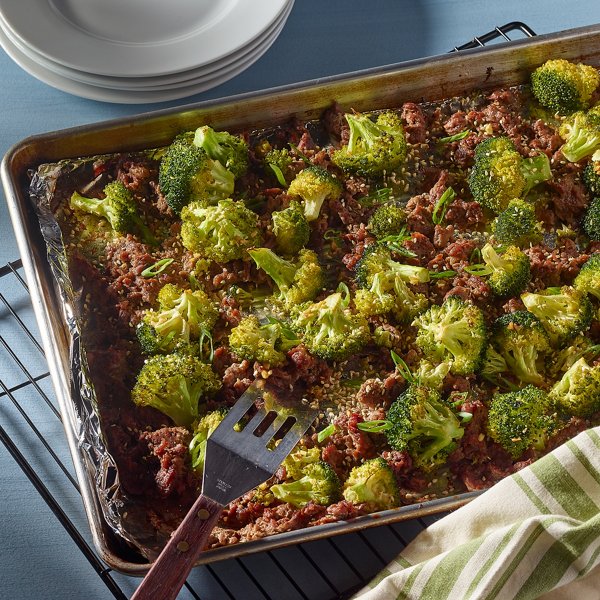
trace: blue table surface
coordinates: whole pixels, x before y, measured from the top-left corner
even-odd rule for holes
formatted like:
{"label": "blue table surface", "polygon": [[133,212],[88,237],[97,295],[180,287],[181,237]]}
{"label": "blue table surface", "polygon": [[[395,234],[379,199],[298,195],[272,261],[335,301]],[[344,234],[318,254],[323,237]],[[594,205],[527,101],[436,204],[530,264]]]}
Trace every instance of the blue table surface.
{"label": "blue table surface", "polygon": [[[45,85],[21,70],[4,52],[0,51],[0,154],[4,154],[13,144],[30,135],[127,115],[291,83],[442,53],[509,21],[524,21],[539,35],[600,22],[600,10],[597,0],[566,1],[562,0],[504,0],[497,2],[486,0],[353,0],[325,2],[317,0],[297,0],[284,30],[269,51],[250,68],[225,84],[199,95],[173,102],[149,105],[123,105],[97,102],[76,97]],[[14,600],[37,598],[107,598],[112,597],[4,447],[0,444],[0,596]],[[85,532],[85,519],[79,496],[72,487],[65,486],[55,468],[35,459],[37,442],[4,394],[0,394],[0,423],[19,447],[33,452],[32,465],[42,473],[51,491],[78,526]],[[9,322],[8,313],[0,306],[1,335],[34,375],[46,369],[41,355]],[[34,416],[43,435],[65,453],[61,425],[38,400],[40,394],[15,394],[27,413]],[[0,200],[0,266],[19,257],[3,196]],[[23,377],[6,351],[0,354],[0,379],[10,386]],[[15,280],[0,279],[0,292],[8,299],[21,304]],[[123,576],[119,581],[126,593],[131,593],[136,585]],[[52,397],[51,383],[45,378],[38,390]],[[26,304],[18,307],[26,319],[32,320]],[[246,598],[251,596],[240,590],[236,597]],[[210,598],[221,597],[216,591]]]}

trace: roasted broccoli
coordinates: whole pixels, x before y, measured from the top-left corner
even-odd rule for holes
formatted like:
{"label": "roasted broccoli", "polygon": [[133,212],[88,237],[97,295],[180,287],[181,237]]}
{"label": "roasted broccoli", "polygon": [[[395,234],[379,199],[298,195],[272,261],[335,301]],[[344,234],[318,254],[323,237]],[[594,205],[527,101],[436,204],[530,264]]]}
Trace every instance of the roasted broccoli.
{"label": "roasted broccoli", "polygon": [[172,284],[166,284],[160,291],[158,295],[159,306],[158,310],[147,310],[144,315],[136,330],[137,336],[143,352],[147,354],[168,353],[172,351],[180,344],[188,344],[192,340],[198,340],[203,332],[210,332],[218,317],[218,308],[203,290],[184,290]]}
{"label": "roasted broccoli", "polygon": [[181,213],[182,209],[192,201],[204,206],[214,204],[219,200],[230,196],[234,190],[235,179],[233,174],[218,161],[211,159],[205,151],[193,144],[193,134],[182,134],[175,139],[165,152],[161,160],[159,170],[159,183],[161,192],[170,208],[177,214]]}
{"label": "roasted broccoli", "polygon": [[530,261],[525,253],[515,246],[509,246],[500,256],[490,244],[486,244],[481,251],[482,258],[485,263],[492,271],[487,281],[493,293],[497,296],[506,298],[516,296],[525,289],[530,280],[531,276]]}
{"label": "roasted broccoli", "polygon": [[392,235],[398,234],[406,224],[406,213],[405,209],[398,205],[393,203],[388,203],[377,208],[369,220],[367,228],[378,240]]}
{"label": "roasted broccoli", "polygon": [[268,168],[272,171],[280,185],[286,189],[295,176],[296,172],[293,167],[294,159],[287,148],[283,149],[272,149],[265,156],[264,161]]}
{"label": "roasted broccoli", "polygon": [[526,247],[539,242],[542,237],[542,228],[541,223],[537,220],[535,212],[535,207],[530,203],[520,199],[515,199],[510,201],[506,209],[499,213],[492,223],[492,232],[496,241],[505,245],[515,245],[521,247]]}
{"label": "roasted broccoli", "polygon": [[359,288],[356,293],[355,302],[358,311],[366,316],[379,315],[391,312],[398,321],[408,321],[427,307],[427,300],[423,294],[413,292],[406,283],[416,284],[429,281],[430,274],[427,268],[403,264],[393,260],[391,252],[387,247],[376,244],[372,244],[366,248],[355,270],[355,278]]}
{"label": "roasted broccoli", "polygon": [[595,197],[600,196],[600,152],[596,151],[592,156],[592,160],[586,165],[582,174],[582,181],[591,195]]}
{"label": "roasted broccoli", "polygon": [[288,194],[292,196],[299,196],[304,202],[304,213],[307,221],[313,221],[317,219],[324,201],[328,199],[336,200],[341,196],[342,190],[342,185],[340,181],[324,168],[314,165],[310,165],[299,172],[290,184],[288,190]]}
{"label": "roasted broccoli", "polygon": [[210,366],[204,363],[197,357],[189,354],[177,353],[153,356],[145,362],[137,377],[132,393],[132,401],[139,406],[150,406],[170,417],[176,425],[189,428],[198,417],[199,402],[203,397],[211,395],[221,387],[221,380],[212,370]]}
{"label": "roasted broccoli", "polygon": [[417,466],[426,470],[430,470],[444,463],[449,453],[456,448],[458,440],[463,437],[464,431],[459,420],[450,407],[441,397],[440,392],[420,385],[411,385],[393,402],[388,411],[387,418],[393,425],[385,431],[389,445],[395,450],[408,451]]}
{"label": "roasted broccoli", "polygon": [[302,477],[297,480],[271,486],[271,491],[277,499],[301,508],[310,502],[326,506],[338,500],[341,492],[341,482],[332,467],[327,463],[321,461],[307,465],[304,469]]}
{"label": "roasted broccoli", "polygon": [[70,206],[80,211],[106,219],[114,231],[120,234],[130,233],[139,235],[143,242],[152,245],[156,244],[156,239],[148,227],[142,220],[138,213],[132,192],[121,181],[114,181],[107,184],[103,189],[104,199],[84,197],[77,192],[73,193],[70,199]]}
{"label": "roasted broccoli", "polygon": [[547,357],[546,364],[549,375],[554,379],[560,378],[564,372],[568,371],[572,365],[582,357],[589,361],[595,359],[600,353],[600,345],[596,344],[584,335],[579,335],[564,348],[555,351]]}
{"label": "roasted broccoli", "polygon": [[548,157],[543,153],[533,157],[525,159],[519,154],[513,142],[506,136],[488,138],[479,143],[475,150],[475,161],[468,179],[469,186],[474,199],[484,207],[496,213],[504,211],[508,206],[511,200],[525,196],[531,188],[540,183],[553,178]]}
{"label": "roasted broccoli", "polygon": [[320,461],[321,457],[321,450],[316,446],[309,449],[301,445],[293,450],[284,460],[282,465],[285,469],[287,479],[299,480],[303,477],[305,468],[309,465]]}
{"label": "roasted broccoli", "polygon": [[570,162],[577,162],[594,154],[596,150],[600,149],[600,103],[586,112],[578,111],[564,121],[559,128],[559,134],[565,140],[565,144],[561,148],[562,155]]}
{"label": "roasted broccoli", "polygon": [[415,380],[420,385],[435,390],[441,390],[446,376],[450,372],[451,362],[443,362],[437,365],[434,365],[425,359],[421,359],[416,370],[414,371],[413,375]]}
{"label": "roasted broccoli", "polygon": [[273,366],[278,366],[284,363],[286,359],[282,346],[282,338],[280,326],[275,323],[261,324],[256,316],[250,315],[242,319],[239,324],[232,329],[229,336],[230,349],[238,358],[256,361]]}
{"label": "roasted broccoli", "polygon": [[481,377],[493,383],[497,383],[500,376],[508,370],[508,367],[506,361],[502,355],[496,350],[492,344],[489,344],[487,348],[483,364],[480,373]]}
{"label": "roasted broccoli", "polygon": [[278,297],[284,307],[288,309],[313,299],[323,288],[324,278],[316,253],[311,250],[301,250],[294,262],[283,259],[267,248],[253,248],[248,251],[257,266],[266,272],[278,288]]}
{"label": "roasted broccoli", "polygon": [[576,64],[563,59],[553,59],[546,62],[532,72],[531,78],[532,90],[535,97],[541,105],[561,115],[568,115],[587,106],[592,95],[600,82],[598,71],[593,67],[582,64]]}
{"label": "roasted broccoli", "polygon": [[353,313],[350,308],[350,292],[345,286],[340,290],[330,295],[318,302],[305,304],[296,311],[292,321],[292,328],[299,334],[311,353],[324,359],[337,360],[343,360],[362,348],[370,340],[370,332],[367,320],[362,315]]}
{"label": "roasted broccoli", "polygon": [[590,325],[593,314],[593,306],[585,293],[570,286],[564,286],[559,289],[548,289],[535,293],[523,293],[521,298],[527,310],[535,315],[547,331],[551,344],[556,348],[562,347],[579,334],[587,330]]}
{"label": "roasted broccoli", "polygon": [[488,432],[491,438],[499,444],[517,461],[527,449],[543,450],[549,436],[557,426],[556,417],[552,412],[552,405],[547,393],[531,384],[519,390],[505,393],[497,393],[492,397],[488,417]]}
{"label": "roasted broccoli", "polygon": [[194,426],[193,431],[193,437],[188,447],[190,455],[192,468],[199,472],[203,471],[205,462],[207,441],[208,438],[215,430],[222,421],[227,413],[227,409],[221,408],[205,414]]}
{"label": "roasted broccoli", "polygon": [[600,300],[600,253],[594,253],[582,266],[572,285],[577,289],[587,294],[590,294]]}
{"label": "roasted broccoli", "polygon": [[386,173],[390,173],[396,170],[404,163],[407,153],[407,145],[404,129],[399,115],[391,111],[383,111],[373,120],[371,114],[345,114],[349,127],[349,136],[348,143],[332,153],[331,158],[333,162],[344,171],[368,177],[378,177]]}
{"label": "roasted broccoli", "polygon": [[398,487],[394,473],[386,461],[381,456],[366,461],[352,469],[343,486],[343,495],[344,499],[355,504],[367,504],[372,511],[385,510],[396,508],[400,503],[400,497]]}
{"label": "roasted broccoli", "polygon": [[215,206],[205,206],[200,202],[193,202],[183,208],[181,215],[182,220],[181,235],[184,246],[189,250],[199,254],[204,258],[210,259],[221,263],[243,258],[247,248],[259,245],[262,241],[262,236],[258,224],[258,217],[241,202],[230,199],[223,199]]}
{"label": "roasted broccoli", "polygon": [[588,417],[600,410],[600,367],[596,366],[592,367],[588,364],[585,358],[581,357],[565,372],[560,380],[554,385],[549,394],[550,398],[555,404],[559,411],[568,416]]}
{"label": "roasted broccoli", "polygon": [[220,163],[237,178],[245,174],[248,168],[249,162],[248,147],[245,141],[240,137],[225,131],[218,132],[208,126],[200,126],[195,132],[193,143],[196,146],[203,149],[210,158]]}
{"label": "roasted broccoli", "polygon": [[588,205],[582,221],[582,228],[592,241],[600,241],[600,197],[594,197]]}
{"label": "roasted broccoli", "polygon": [[[505,361],[509,371],[513,374],[523,383],[529,383],[541,386],[544,382],[544,377],[542,373],[544,366],[544,357],[551,351],[549,337],[541,322],[531,313],[527,311],[516,311],[516,312],[504,314],[494,322],[491,339],[494,348]],[[495,365],[500,366],[500,362],[496,361]]]}
{"label": "roasted broccoli", "polygon": [[441,305],[434,305],[413,320],[413,325],[418,328],[416,343],[423,351],[427,358],[437,363],[452,360],[450,371],[458,375],[468,375],[477,371],[481,366],[484,358],[487,341],[486,329],[482,311],[477,307],[463,300],[457,296],[449,296]]}
{"label": "roasted broccoli", "polygon": [[300,251],[308,242],[310,237],[310,226],[307,220],[301,203],[294,199],[290,204],[288,208],[278,211],[272,212],[273,233],[276,241],[276,249],[284,255],[293,255]]}

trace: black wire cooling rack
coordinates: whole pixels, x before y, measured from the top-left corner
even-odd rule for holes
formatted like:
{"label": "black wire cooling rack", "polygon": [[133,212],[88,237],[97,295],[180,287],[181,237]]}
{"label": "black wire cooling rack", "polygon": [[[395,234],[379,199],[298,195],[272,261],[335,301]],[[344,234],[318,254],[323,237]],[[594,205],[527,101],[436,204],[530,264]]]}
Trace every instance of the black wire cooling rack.
{"label": "black wire cooling rack", "polygon": [[[61,419],[51,387],[43,350],[31,306],[28,287],[23,277],[21,260],[17,260],[0,267],[0,349],[7,358],[1,362],[0,393],[0,440],[112,595],[118,599],[127,599],[135,588],[138,581],[115,572],[103,563],[90,541],[81,505],[65,509],[64,492],[79,492],[65,440],[48,439],[45,421],[37,422],[32,416],[31,404],[43,402],[50,420]],[[197,567],[190,577],[180,597],[207,600],[330,600],[347,598],[367,582],[438,516],[408,521],[262,553]],[[511,22],[455,48],[453,52],[536,35],[531,28],[520,22]],[[10,432],[16,427],[28,434],[15,440]],[[50,468],[39,468],[44,462]]]}

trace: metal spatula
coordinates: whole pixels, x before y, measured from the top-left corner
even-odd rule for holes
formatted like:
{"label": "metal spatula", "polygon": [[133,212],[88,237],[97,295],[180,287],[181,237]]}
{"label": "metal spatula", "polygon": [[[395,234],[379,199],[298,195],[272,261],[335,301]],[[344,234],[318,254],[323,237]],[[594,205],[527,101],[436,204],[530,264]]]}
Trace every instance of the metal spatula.
{"label": "metal spatula", "polygon": [[[216,524],[224,506],[271,477],[311,425],[317,414],[316,410],[295,407],[291,408],[281,406],[273,396],[254,383],[239,399],[207,441],[202,492],[155,562],[134,595],[131,600],[166,600],[175,599],[204,547],[212,530]],[[263,404],[252,417],[251,409],[262,396]],[[247,418],[245,426],[239,430]]]}

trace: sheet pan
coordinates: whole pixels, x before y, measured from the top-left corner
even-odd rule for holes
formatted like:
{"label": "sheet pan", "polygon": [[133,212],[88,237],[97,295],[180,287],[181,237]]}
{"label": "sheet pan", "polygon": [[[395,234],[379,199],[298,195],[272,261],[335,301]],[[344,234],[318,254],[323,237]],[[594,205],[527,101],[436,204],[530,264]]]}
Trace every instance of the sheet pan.
{"label": "sheet pan", "polygon": [[[229,130],[266,127],[284,122],[293,116],[303,120],[315,118],[335,100],[345,109],[366,110],[398,106],[407,101],[432,101],[466,93],[526,82],[530,70],[550,57],[581,60],[600,67],[600,25],[587,27],[486,48],[415,61],[233,97],[53,132],[27,138],[9,150],[2,163],[1,176],[53,383],[60,406],[64,424],[94,541],[101,558],[115,570],[141,576],[148,568],[148,563],[131,551],[107,525],[103,517],[88,459],[80,440],[80,428],[74,399],[71,363],[74,350],[67,322],[55,286],[39,224],[28,198],[28,172],[42,163],[107,153],[146,149],[168,144],[177,133],[195,128],[202,123]],[[206,552],[199,561],[204,563],[325,537],[453,509],[469,501],[476,493],[458,495],[370,515],[353,520],[305,529]]]}

